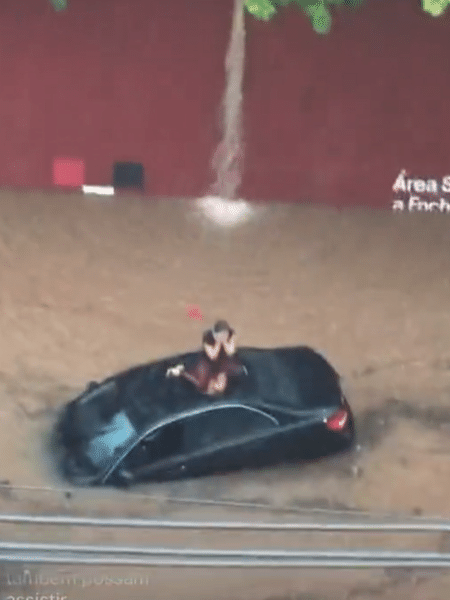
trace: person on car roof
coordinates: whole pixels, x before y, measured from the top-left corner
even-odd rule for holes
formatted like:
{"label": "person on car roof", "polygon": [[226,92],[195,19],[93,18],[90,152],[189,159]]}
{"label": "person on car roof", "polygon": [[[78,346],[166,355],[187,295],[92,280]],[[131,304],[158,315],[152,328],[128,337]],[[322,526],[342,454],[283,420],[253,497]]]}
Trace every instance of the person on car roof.
{"label": "person on car roof", "polygon": [[238,377],[247,373],[245,366],[235,358],[236,348],[236,334],[226,321],[216,321],[213,328],[203,334],[201,355],[193,365],[178,365],[167,370],[167,376],[182,377],[194,384],[200,392],[210,395],[216,395],[225,392],[230,377]]}

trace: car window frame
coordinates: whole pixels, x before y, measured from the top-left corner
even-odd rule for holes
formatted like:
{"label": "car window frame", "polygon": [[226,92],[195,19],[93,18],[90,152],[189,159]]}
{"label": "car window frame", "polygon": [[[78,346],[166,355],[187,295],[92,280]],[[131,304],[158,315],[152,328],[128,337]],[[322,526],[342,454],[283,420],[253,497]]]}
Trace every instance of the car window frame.
{"label": "car window frame", "polygon": [[[204,449],[212,448],[217,449],[231,445],[237,441],[246,440],[251,437],[257,437],[261,435],[266,435],[268,431],[272,432],[274,428],[273,427],[262,430],[255,434],[241,434],[233,438],[212,443],[207,446],[204,446]],[[280,427],[280,423],[278,419],[272,415],[259,408],[240,405],[226,406],[216,407],[216,412],[224,408],[229,409],[233,409],[247,410],[248,412],[257,413],[265,417],[273,423],[271,424],[278,428]],[[191,454],[195,456],[199,453],[203,451],[203,448],[190,452],[189,457]],[[213,412],[211,411],[205,411],[195,416],[199,416],[208,412]]]}
{"label": "car window frame", "polygon": [[[148,436],[154,434],[158,429],[179,421],[182,421],[188,418],[205,414],[209,412],[232,408],[236,408],[260,414],[265,417],[277,427],[281,427],[278,419],[259,408],[237,403],[231,403],[227,402],[219,405],[204,406],[199,408],[193,409],[180,413],[175,416],[169,417],[158,422],[158,424],[146,430],[138,438],[134,440],[132,445],[127,447],[122,453],[120,457],[115,460],[113,465],[101,476],[102,483],[105,483],[114,472],[129,453]],[[220,446],[225,446],[230,444],[230,442],[220,444]],[[173,457],[165,460],[171,461],[177,457]],[[246,436],[241,436],[243,440]],[[178,457],[184,456],[179,454]]]}

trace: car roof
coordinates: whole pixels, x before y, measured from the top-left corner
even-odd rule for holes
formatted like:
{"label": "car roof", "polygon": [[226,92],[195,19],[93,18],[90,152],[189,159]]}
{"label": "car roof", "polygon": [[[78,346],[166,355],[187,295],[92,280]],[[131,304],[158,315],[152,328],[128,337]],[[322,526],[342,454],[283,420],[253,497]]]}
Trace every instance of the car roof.
{"label": "car roof", "polygon": [[[85,394],[86,418],[98,421],[92,413],[99,412],[108,420],[110,412],[124,411],[136,430],[141,431],[158,422],[174,417],[178,414],[208,406],[233,403],[256,407],[265,406],[297,412],[338,404],[340,400],[339,376],[322,356],[308,347],[293,347],[272,349],[244,348],[239,349],[238,355],[248,370],[248,376],[244,376],[239,384],[231,388],[229,393],[218,399],[212,399],[199,392],[192,386],[175,378],[166,378],[165,374],[168,367],[196,358],[199,353],[192,352],[134,367],[106,379],[96,391]],[[111,395],[115,398],[112,408],[104,405],[111,404]]]}

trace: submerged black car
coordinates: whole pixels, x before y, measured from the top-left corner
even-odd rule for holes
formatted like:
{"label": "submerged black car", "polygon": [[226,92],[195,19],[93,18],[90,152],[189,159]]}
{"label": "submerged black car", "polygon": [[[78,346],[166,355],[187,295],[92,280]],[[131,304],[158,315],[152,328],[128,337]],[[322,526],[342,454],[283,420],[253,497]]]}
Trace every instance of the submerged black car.
{"label": "submerged black car", "polygon": [[323,357],[307,346],[269,349],[239,348],[238,355],[249,373],[231,384],[225,395],[216,399],[202,394],[184,379],[166,377],[167,369],[194,357],[196,353],[185,354],[139,366],[108,378],[101,383],[91,383],[85,391],[64,408],[56,427],[56,442],[60,452],[63,475],[74,485],[125,485],[146,481],[161,481],[259,467],[320,457],[350,448],[354,437],[353,415],[341,389],[339,376]]}

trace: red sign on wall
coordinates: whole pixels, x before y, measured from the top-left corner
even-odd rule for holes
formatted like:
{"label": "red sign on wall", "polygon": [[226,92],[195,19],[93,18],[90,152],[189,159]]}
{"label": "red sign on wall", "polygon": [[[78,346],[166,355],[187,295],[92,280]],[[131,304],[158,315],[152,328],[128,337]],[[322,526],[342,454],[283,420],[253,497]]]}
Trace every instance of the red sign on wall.
{"label": "red sign on wall", "polygon": [[83,160],[70,158],[55,158],[53,161],[53,167],[52,182],[54,186],[77,188],[85,184],[85,164]]}

